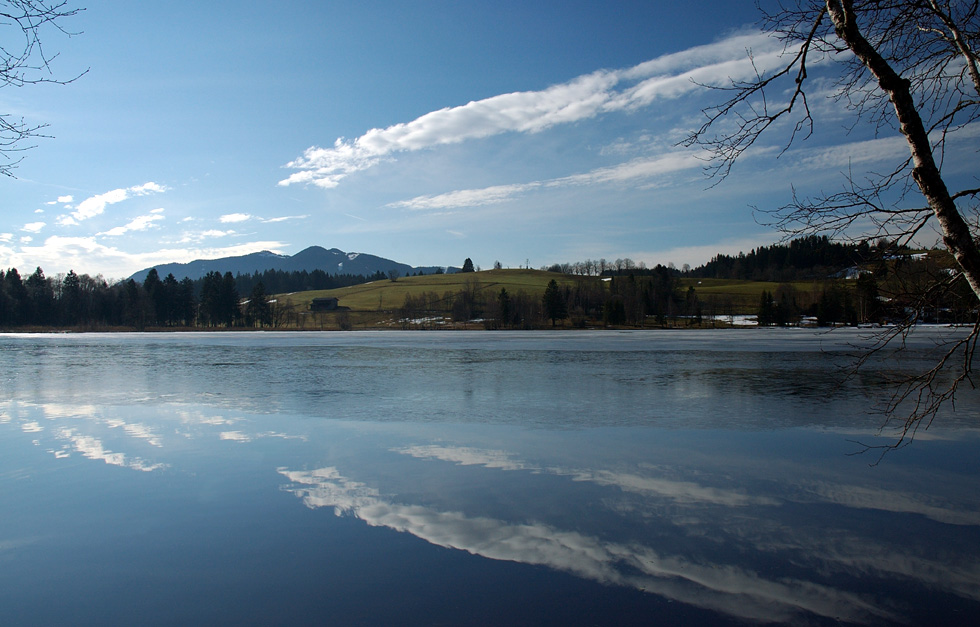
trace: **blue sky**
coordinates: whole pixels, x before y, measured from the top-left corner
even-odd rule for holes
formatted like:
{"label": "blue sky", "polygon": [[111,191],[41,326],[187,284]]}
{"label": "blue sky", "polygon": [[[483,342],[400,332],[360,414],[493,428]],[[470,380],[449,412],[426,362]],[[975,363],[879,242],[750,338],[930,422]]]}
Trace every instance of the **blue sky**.
{"label": "blue sky", "polygon": [[497,261],[508,267],[601,258],[697,265],[719,252],[731,253],[778,241],[780,233],[759,224],[751,207],[771,208],[788,201],[793,186],[803,193],[837,189],[842,170],[904,155],[901,141],[860,128],[845,132],[850,119],[814,75],[813,105],[818,117],[818,136],[778,156],[786,137],[778,129],[755,148],[725,181],[711,187],[696,151],[677,145],[718,95],[691,82],[723,83],[728,76],[746,76],[748,48],[760,64],[775,63],[779,47],[756,29],[753,2],[651,2],[168,2],[94,1],[65,26],[83,33],[68,39],[49,32],[45,43],[62,54],[52,66],[57,77],[68,78],[88,68],[87,74],[71,84],[0,89],[0,110],[51,125],[10,179],[0,180],[0,265],[29,273],[38,265],[50,276],[70,270],[117,279],[154,264],[269,250],[290,255],[312,245],[380,255],[413,265],[461,265],[466,256],[485,269]]}

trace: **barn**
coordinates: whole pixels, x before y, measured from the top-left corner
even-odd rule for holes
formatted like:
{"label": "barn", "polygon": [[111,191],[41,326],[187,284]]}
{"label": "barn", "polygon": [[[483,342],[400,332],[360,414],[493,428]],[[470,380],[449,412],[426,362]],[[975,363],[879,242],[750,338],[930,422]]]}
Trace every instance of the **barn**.
{"label": "barn", "polygon": [[338,299],[334,297],[325,297],[323,298],[314,298],[310,305],[310,310],[315,312],[320,311],[332,311],[337,309],[338,305]]}

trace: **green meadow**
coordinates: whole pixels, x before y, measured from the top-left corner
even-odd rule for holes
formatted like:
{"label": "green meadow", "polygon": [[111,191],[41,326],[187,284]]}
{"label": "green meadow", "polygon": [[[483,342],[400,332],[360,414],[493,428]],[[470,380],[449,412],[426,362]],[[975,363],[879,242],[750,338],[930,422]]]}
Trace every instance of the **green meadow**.
{"label": "green meadow", "polygon": [[[568,275],[540,270],[522,269],[496,269],[470,273],[438,274],[400,277],[394,281],[386,279],[344,288],[298,292],[276,295],[278,302],[291,312],[284,326],[289,327],[321,329],[355,328],[391,328],[399,326],[400,310],[408,299],[428,298],[428,315],[449,317],[451,312],[451,295],[470,290],[486,301],[492,301],[504,288],[512,297],[522,293],[529,299],[540,302],[549,282],[554,279],[559,286],[578,287],[603,290],[608,289],[609,277]],[[704,313],[753,315],[757,312],[763,291],[774,292],[781,284],[771,282],[715,279],[679,279],[677,292],[683,296],[692,286],[699,299],[711,305]],[[338,311],[310,312],[310,306],[314,298],[338,298]],[[822,282],[800,282],[791,284],[806,301],[811,293],[819,293]],[[454,328],[465,328],[473,325],[455,323]],[[626,277],[616,277],[614,281],[626,281]]]}
{"label": "green meadow", "polygon": [[501,269],[469,273],[439,274],[402,277],[394,281],[386,279],[344,288],[300,292],[276,296],[302,310],[308,310],[313,298],[336,297],[340,306],[354,312],[383,311],[397,309],[403,305],[407,295],[418,297],[424,294],[435,293],[441,296],[447,292],[456,293],[473,286],[486,295],[496,295],[502,288],[512,293],[522,290],[533,296],[541,298],[549,281],[553,279],[561,285],[571,285],[583,281],[598,282],[598,277],[579,277],[559,274],[538,270],[514,269]]}

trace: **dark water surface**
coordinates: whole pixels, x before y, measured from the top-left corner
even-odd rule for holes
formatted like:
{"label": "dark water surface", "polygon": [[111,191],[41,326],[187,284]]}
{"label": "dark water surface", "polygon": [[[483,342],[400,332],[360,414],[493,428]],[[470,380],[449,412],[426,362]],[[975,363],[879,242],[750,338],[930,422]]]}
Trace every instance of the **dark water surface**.
{"label": "dark water surface", "polygon": [[755,329],[734,331],[530,333],[472,332],[0,335],[0,625],[106,624],[717,625],[769,622],[799,624],[974,624],[980,614],[980,398],[968,391],[913,443],[872,468],[876,454],[852,455],[862,443],[887,444],[890,432],[869,409],[890,391],[881,377],[929,363],[929,350],[944,330],[923,330],[902,362],[890,358],[843,382],[840,373],[861,333]]}

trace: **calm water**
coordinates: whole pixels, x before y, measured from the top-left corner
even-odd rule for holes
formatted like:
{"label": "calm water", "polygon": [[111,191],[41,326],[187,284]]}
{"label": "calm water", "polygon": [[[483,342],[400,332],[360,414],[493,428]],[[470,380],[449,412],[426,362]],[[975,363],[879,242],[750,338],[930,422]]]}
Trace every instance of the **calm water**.
{"label": "calm water", "polygon": [[839,380],[859,333],[759,329],[715,332],[443,333],[0,335],[0,625],[73,624],[455,624],[602,625],[790,623],[797,624],[973,624],[980,610],[980,398],[969,392],[911,445],[871,468],[875,455],[851,455],[860,445],[889,443],[888,430],[877,436],[882,417],[867,412],[888,390],[881,377],[927,361],[936,331],[924,331],[905,361],[886,360],[859,377]]}

